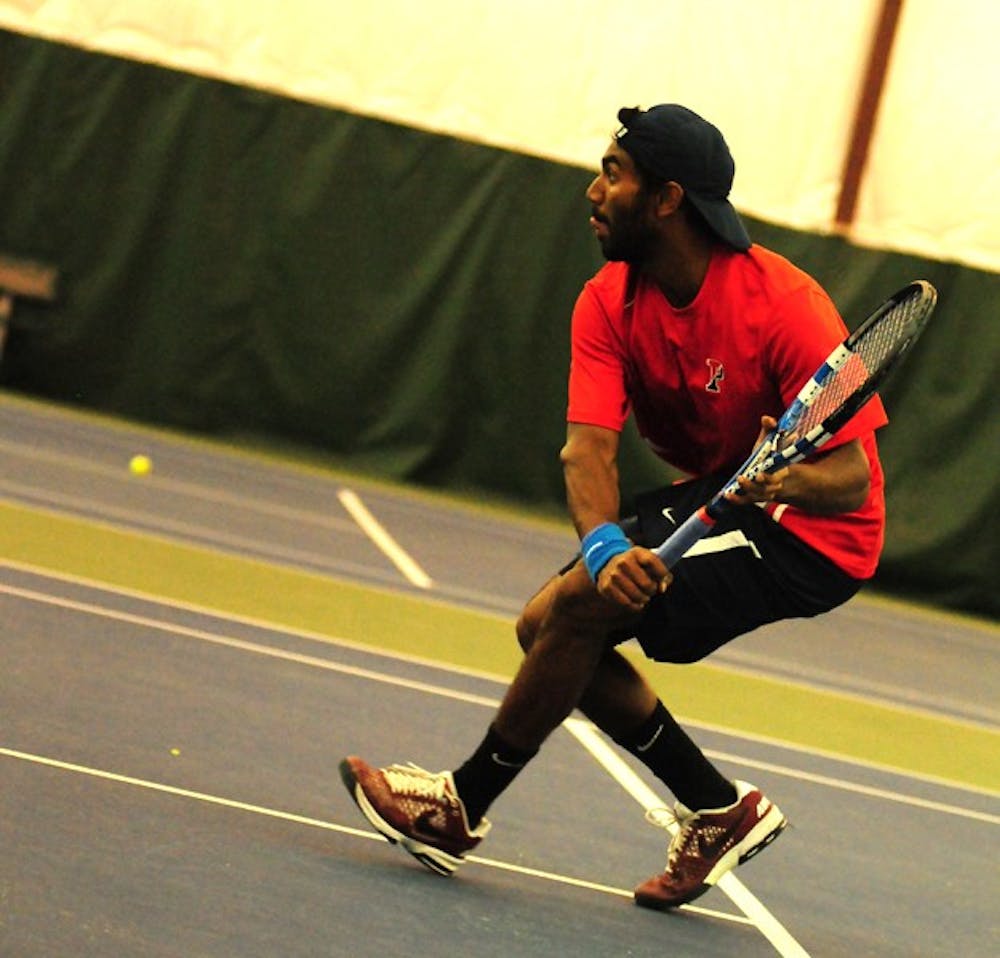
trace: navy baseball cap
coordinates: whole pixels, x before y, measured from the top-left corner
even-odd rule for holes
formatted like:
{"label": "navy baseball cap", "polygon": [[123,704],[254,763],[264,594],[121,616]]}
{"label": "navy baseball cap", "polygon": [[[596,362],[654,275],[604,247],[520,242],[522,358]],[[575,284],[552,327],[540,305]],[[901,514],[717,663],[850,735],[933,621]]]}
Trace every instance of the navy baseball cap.
{"label": "navy baseball cap", "polygon": [[714,232],[729,245],[740,251],[749,250],[751,240],[737,212],[728,199],[736,166],[721,131],[693,111],[676,104],[661,104],[646,110],[638,108],[623,108],[617,113],[621,126],[613,138],[643,170],[665,181],[673,180],[683,187],[687,196]]}

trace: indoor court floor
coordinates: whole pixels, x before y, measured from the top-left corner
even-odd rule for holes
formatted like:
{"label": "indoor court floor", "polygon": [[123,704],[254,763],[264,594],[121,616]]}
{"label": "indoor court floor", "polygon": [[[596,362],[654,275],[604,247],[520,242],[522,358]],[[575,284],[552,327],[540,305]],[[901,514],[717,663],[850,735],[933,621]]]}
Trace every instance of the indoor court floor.
{"label": "indoor court floor", "polygon": [[[645,809],[670,802],[663,788],[577,715],[566,722],[489,814],[495,826],[477,854],[450,880],[432,874],[369,830],[338,779],[337,763],[350,752],[379,764],[410,761],[433,769],[453,767],[479,742],[517,658],[511,627],[521,603],[575,548],[567,527],[31,401],[0,394],[0,957],[111,956],[391,956],[424,953],[464,956],[928,956],[986,958],[1000,953],[998,629],[992,624],[861,596],[823,619],[748,636],[720,655],[717,666],[668,675],[683,721],[728,773],[761,786],[792,820],[781,839],[693,905],[670,914],[643,911],[631,903],[631,888],[663,866],[667,835],[643,821]],[[149,476],[130,475],[127,461],[139,451],[153,459]]]}

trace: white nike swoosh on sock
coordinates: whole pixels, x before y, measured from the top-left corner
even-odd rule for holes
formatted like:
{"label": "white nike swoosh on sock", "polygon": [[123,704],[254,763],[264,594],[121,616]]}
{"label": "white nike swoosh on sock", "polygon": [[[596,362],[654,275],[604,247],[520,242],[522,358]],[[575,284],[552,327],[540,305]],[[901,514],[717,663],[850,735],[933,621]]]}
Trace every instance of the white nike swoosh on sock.
{"label": "white nike swoosh on sock", "polygon": [[495,752],[491,754],[491,758],[494,763],[502,767],[517,769],[524,767],[524,763],[513,763],[505,761],[499,757],[498,753]]}
{"label": "white nike swoosh on sock", "polygon": [[649,741],[641,745],[637,745],[636,748],[638,752],[642,753],[651,748],[661,734],[664,728],[663,724],[661,724],[653,735],[649,740]]}

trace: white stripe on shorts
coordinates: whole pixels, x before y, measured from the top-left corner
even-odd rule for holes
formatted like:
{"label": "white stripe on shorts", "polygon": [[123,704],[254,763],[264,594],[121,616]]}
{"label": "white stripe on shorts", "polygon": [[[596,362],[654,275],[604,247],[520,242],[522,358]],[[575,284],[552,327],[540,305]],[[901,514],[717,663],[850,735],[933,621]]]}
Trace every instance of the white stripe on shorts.
{"label": "white stripe on shorts", "polygon": [[748,539],[742,530],[737,529],[726,533],[702,538],[688,549],[682,558],[689,558],[699,555],[709,554],[727,551],[738,548],[750,548],[756,558],[761,559],[761,554],[753,541]]}

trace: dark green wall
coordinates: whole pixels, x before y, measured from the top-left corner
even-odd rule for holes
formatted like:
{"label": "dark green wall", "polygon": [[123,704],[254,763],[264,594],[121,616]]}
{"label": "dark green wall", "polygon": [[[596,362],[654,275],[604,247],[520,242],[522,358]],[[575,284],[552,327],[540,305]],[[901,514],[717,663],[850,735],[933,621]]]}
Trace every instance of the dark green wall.
{"label": "dark green wall", "polygon": [[[21,307],[0,370],[0,381],[12,388],[154,422],[220,434],[246,431],[304,441],[394,478],[445,487],[482,488],[529,502],[560,503],[563,489],[556,455],[563,438],[569,312],[581,284],[601,264],[586,222],[587,171],[145,65],[0,31],[0,250],[57,262],[66,278],[58,307]],[[802,234],[750,221],[753,238],[790,256],[825,283],[852,325],[897,287],[919,275],[937,284],[941,303],[933,325],[885,396],[894,423],[881,437],[889,485],[890,527],[879,583],[884,588],[952,607],[996,616],[998,419],[989,401],[998,360],[997,311],[1000,276],[951,265],[859,249],[839,239]],[[629,432],[624,459],[625,494],[657,482],[662,471]]]}

